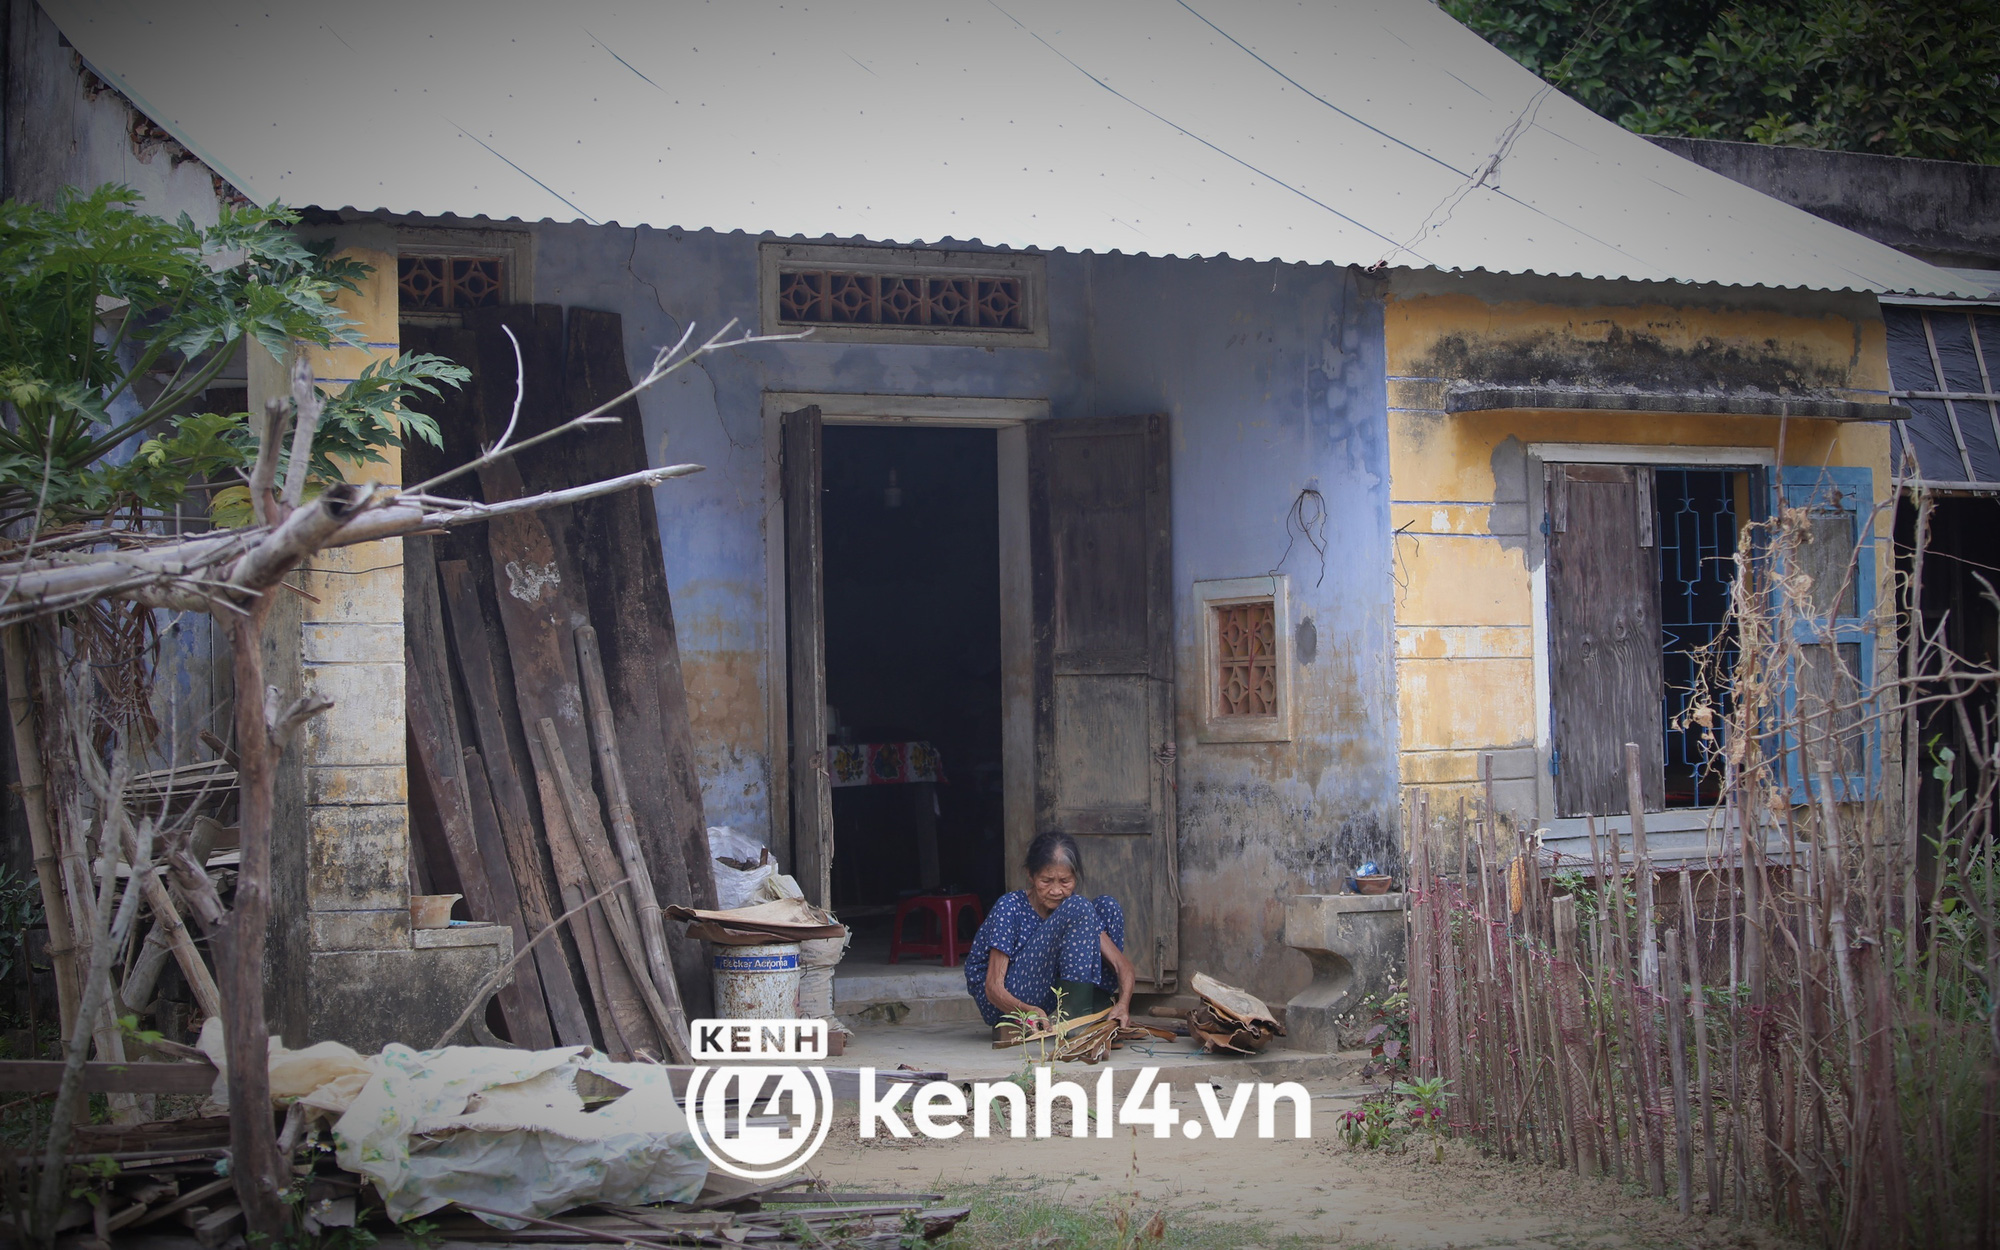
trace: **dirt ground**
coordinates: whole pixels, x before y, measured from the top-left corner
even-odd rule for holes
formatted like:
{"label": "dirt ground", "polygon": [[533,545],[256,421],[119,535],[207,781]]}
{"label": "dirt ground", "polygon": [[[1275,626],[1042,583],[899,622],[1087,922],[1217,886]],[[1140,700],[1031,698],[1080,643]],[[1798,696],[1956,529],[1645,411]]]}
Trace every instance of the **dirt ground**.
{"label": "dirt ground", "polygon": [[1681,1218],[1671,1204],[1601,1181],[1483,1156],[1471,1147],[1453,1143],[1439,1165],[1426,1147],[1395,1155],[1353,1151],[1331,1135],[1335,1113],[1315,1109],[1317,1138],[1260,1140],[1247,1131],[1231,1142],[1152,1137],[1149,1131],[1120,1127],[1113,1138],[985,1139],[861,1139],[850,1108],[833,1125],[826,1143],[808,1169],[838,1189],[908,1191],[938,1188],[1020,1194],[1081,1207],[1124,1207],[1142,1221],[1157,1213],[1215,1224],[1240,1224],[1328,1245],[1415,1247],[1521,1247],[1569,1250],[1654,1247],[1739,1247],[1774,1250],[1791,1244],[1718,1218]]}

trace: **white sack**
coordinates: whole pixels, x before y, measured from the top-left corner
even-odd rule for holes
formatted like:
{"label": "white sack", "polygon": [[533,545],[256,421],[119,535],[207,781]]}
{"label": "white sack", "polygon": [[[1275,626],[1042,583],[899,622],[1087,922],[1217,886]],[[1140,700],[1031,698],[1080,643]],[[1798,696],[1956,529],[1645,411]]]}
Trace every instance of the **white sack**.
{"label": "white sack", "polygon": [[[732,910],[754,901],[765,882],[777,873],[777,867],[768,849],[751,835],[740,833],[728,826],[712,826],[707,828],[712,870],[718,898],[717,910]],[[741,869],[726,861],[753,866]]]}
{"label": "white sack", "polygon": [[[691,1200],[704,1188],[708,1166],[673,1095],[668,1068],[652,1064],[614,1063],[582,1047],[533,1051],[491,1047],[450,1047],[422,1053],[396,1043],[369,1057],[333,1042],[289,1052],[273,1039],[270,1062],[274,1103],[302,1102],[334,1120],[332,1132],[339,1165],[373,1181],[392,1219],[401,1223],[457,1201],[506,1213],[544,1218],[592,1201],[639,1205]],[[575,1085],[581,1071],[591,1072],[629,1091],[609,1103],[587,1111]],[[220,1060],[220,1021],[208,1021],[201,1048]],[[481,1215],[486,1222],[504,1228],[523,1228],[522,1221]]]}

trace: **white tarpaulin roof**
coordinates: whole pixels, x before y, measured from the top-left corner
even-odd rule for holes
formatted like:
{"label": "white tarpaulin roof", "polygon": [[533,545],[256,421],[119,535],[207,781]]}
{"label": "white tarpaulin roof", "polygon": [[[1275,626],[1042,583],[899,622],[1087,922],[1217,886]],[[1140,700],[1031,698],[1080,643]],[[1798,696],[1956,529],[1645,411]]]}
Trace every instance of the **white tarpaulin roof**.
{"label": "white tarpaulin roof", "polygon": [[1681,160],[1579,107],[1423,0],[722,0],[717,2],[465,0],[42,0],[90,65],[247,194],[260,201],[411,213],[590,221],[909,242],[957,239],[1007,246],[1641,279],[1942,294],[1964,285],[1945,273]]}

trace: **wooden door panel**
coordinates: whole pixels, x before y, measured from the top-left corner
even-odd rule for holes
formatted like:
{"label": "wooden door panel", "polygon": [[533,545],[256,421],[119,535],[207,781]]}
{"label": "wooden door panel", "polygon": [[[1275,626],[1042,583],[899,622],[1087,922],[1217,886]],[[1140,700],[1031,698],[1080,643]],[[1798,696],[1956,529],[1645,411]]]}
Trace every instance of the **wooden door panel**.
{"label": "wooden door panel", "polygon": [[1133,452],[1130,435],[1111,433],[1062,439],[1065,454],[1050,465],[1049,503],[1067,522],[1053,530],[1056,588],[1054,639],[1057,666],[1064,671],[1145,671],[1148,652],[1148,580],[1132,572],[1145,569],[1148,542],[1146,462]]}
{"label": "wooden door panel", "polygon": [[791,858],[789,868],[810,902],[822,907],[831,907],[832,812],[830,776],[826,768],[824,596],[822,514],[822,421],[819,407],[813,406],[782,415],[783,490],[785,507],[787,596]]}
{"label": "wooden door panel", "polygon": [[1117,896],[1128,917],[1128,946],[1145,988],[1173,989],[1178,958],[1178,907],[1173,886],[1176,858],[1171,743],[1173,739],[1172,598],[1167,423],[1162,415],[1043,422],[1031,430],[1029,471],[1035,657],[1036,829],[1060,829],[1078,837],[1086,859],[1085,890]]}
{"label": "wooden door panel", "polygon": [[1172,930],[1159,924],[1160,910],[1154,904],[1157,893],[1156,880],[1161,866],[1147,839],[1080,835],[1077,839],[1085,864],[1085,874],[1079,889],[1092,897],[1108,894],[1117,899],[1126,916],[1125,951],[1135,966],[1141,987],[1154,983],[1161,941]]}
{"label": "wooden door panel", "polygon": [[1155,748],[1150,702],[1150,679],[1142,675],[1077,675],[1058,680],[1055,689],[1055,735],[1059,791],[1055,802],[1066,820],[1102,826],[1092,831],[1150,834],[1153,797],[1151,790]]}
{"label": "wooden door panel", "polygon": [[1628,742],[1639,743],[1645,803],[1653,811],[1664,804],[1663,674],[1657,555],[1652,541],[1650,469],[1608,465],[1551,465],[1550,470],[1548,591],[1552,712],[1557,810],[1559,816],[1622,814],[1629,809],[1623,747]]}

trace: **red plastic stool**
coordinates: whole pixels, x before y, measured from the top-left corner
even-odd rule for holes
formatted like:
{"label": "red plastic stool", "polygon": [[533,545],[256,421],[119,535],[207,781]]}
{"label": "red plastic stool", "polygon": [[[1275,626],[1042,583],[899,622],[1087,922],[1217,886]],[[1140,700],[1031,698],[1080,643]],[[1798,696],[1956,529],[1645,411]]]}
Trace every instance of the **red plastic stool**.
{"label": "red plastic stool", "polygon": [[[890,949],[890,963],[897,963],[903,954],[918,956],[942,956],[945,967],[956,966],[968,952],[972,938],[961,936],[960,926],[963,917],[970,915],[975,936],[983,915],[978,896],[970,894],[948,896],[920,895],[899,901],[895,912]],[[906,918],[913,913],[928,915],[938,931],[938,939],[930,941],[910,941],[904,937]]]}

